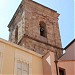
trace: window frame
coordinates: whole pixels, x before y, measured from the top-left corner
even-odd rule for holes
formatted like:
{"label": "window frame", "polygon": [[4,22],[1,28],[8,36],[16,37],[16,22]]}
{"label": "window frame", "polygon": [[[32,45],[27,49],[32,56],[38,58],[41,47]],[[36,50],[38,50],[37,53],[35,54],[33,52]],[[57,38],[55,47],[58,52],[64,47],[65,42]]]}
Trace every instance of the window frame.
{"label": "window frame", "polygon": [[[27,72],[27,75],[29,75],[29,64],[25,62],[19,61],[19,60],[17,61],[17,72],[18,70],[21,70],[21,75],[23,75],[24,71]],[[24,66],[23,66],[24,64],[28,66],[28,70],[24,70]],[[21,66],[21,68],[18,67],[18,64],[22,64],[20,65]],[[18,73],[18,72],[17,73]]]}
{"label": "window frame", "polygon": [[63,68],[59,67],[59,75],[60,75],[60,70],[63,71],[64,75],[66,75],[66,70]]}

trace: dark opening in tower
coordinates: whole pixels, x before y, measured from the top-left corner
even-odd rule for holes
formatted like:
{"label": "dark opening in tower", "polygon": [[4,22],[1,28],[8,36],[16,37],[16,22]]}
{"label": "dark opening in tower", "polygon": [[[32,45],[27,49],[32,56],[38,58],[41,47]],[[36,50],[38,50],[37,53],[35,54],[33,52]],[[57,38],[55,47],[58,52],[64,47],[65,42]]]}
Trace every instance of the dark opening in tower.
{"label": "dark opening in tower", "polygon": [[39,24],[40,26],[40,35],[44,37],[47,37],[46,25],[47,24],[42,21],[41,20]]}

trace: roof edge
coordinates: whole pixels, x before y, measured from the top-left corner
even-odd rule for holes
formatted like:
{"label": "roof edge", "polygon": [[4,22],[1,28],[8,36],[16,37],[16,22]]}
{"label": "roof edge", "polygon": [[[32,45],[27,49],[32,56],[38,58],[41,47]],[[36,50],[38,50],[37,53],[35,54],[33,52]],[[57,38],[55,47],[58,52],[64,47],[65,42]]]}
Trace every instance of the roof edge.
{"label": "roof edge", "polygon": [[74,39],[63,49],[66,50],[74,41],[75,43],[75,39]]}
{"label": "roof edge", "polygon": [[4,39],[0,38],[0,42],[4,43],[13,47],[18,48],[16,49],[21,49],[21,50],[31,54],[42,58],[43,55],[40,54],[30,50],[31,49],[28,49],[18,45],[8,41]]}
{"label": "roof edge", "polygon": [[[17,12],[18,14],[19,9],[21,6],[23,2],[23,0],[22,0],[20,4],[14,14],[9,23],[7,27],[10,28],[11,25],[13,20],[16,16]],[[58,12],[44,5],[32,0],[28,0],[35,3],[41,6],[46,8],[55,12],[60,15],[61,14],[57,13]]]}
{"label": "roof edge", "polygon": [[57,11],[50,8],[38,2],[31,0],[33,2],[46,8],[55,12],[57,12]]}
{"label": "roof edge", "polygon": [[9,23],[7,27],[10,28],[11,24],[12,24],[13,20],[16,16],[21,6],[23,1],[22,0],[15,12]]}

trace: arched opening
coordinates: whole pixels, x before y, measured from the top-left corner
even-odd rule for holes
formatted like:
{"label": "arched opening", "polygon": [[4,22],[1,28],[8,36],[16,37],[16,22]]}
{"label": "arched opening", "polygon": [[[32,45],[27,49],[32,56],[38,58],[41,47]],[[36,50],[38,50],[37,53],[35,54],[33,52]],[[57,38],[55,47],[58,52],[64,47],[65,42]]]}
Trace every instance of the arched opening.
{"label": "arched opening", "polygon": [[15,32],[15,43],[19,42],[18,41],[18,27],[17,25]]}
{"label": "arched opening", "polygon": [[41,20],[39,24],[40,26],[40,35],[44,37],[47,37],[46,25],[47,24],[42,21]]}

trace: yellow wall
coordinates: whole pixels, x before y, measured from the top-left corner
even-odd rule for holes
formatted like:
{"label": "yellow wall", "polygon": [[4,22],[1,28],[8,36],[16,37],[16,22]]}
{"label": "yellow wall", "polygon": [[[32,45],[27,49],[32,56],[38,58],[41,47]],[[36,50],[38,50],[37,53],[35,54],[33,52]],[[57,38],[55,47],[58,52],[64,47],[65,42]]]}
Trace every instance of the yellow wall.
{"label": "yellow wall", "polygon": [[43,75],[42,59],[42,55],[36,53],[32,51],[30,51],[27,49],[23,48],[11,43],[4,40],[0,39],[0,51],[2,54],[2,64],[1,71],[2,75],[5,74],[6,75],[10,74],[8,75],[14,75],[14,72],[16,75],[16,61],[18,60],[23,61],[28,63],[30,67],[29,66],[29,71],[31,75]]}

